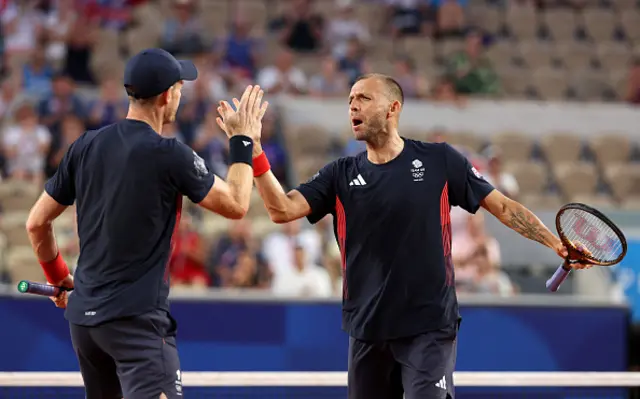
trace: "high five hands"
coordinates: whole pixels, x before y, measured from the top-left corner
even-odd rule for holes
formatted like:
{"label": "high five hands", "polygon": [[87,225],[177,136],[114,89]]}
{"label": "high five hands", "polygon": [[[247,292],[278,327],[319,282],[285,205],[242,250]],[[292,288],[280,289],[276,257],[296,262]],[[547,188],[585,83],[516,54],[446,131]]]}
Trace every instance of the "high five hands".
{"label": "high five hands", "polygon": [[254,153],[261,153],[261,148],[260,143],[262,124],[262,119],[268,107],[268,102],[262,100],[264,93],[258,85],[249,85],[245,90],[240,100],[233,98],[233,102],[235,109],[226,101],[220,101],[217,111],[220,116],[216,118],[217,125],[230,137],[237,135],[245,135],[254,140]]}

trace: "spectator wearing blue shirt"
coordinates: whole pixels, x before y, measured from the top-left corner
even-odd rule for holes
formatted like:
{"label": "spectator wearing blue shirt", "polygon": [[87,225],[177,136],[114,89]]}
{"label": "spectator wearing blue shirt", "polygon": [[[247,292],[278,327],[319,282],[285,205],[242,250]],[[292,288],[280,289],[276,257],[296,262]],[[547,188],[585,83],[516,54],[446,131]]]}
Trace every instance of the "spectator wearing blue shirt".
{"label": "spectator wearing blue shirt", "polygon": [[51,133],[52,137],[50,149],[47,158],[46,173],[48,178],[55,173],[58,164],[54,162],[53,158],[61,144],[61,131],[60,126],[62,118],[68,114],[72,114],[83,120],[87,119],[85,105],[81,99],[75,92],[74,83],[69,76],[62,74],[58,74],[53,77],[52,84],[52,90],[50,94],[40,101],[38,108],[38,113],[42,119],[41,122],[48,127]]}
{"label": "spectator wearing blue shirt", "polygon": [[100,89],[100,96],[91,106],[88,122],[91,129],[98,129],[113,123],[125,117],[128,108],[126,98],[123,97],[124,91],[115,79],[105,79],[102,83]]}
{"label": "spectator wearing blue shirt", "polygon": [[277,129],[276,119],[273,113],[267,112],[263,118],[262,125],[262,131],[261,142],[263,150],[267,157],[271,166],[271,169],[276,178],[283,184],[288,185],[289,181],[287,171],[288,162],[287,153],[281,139],[281,136]]}
{"label": "spectator wearing blue shirt", "polygon": [[344,73],[349,81],[349,86],[353,85],[355,81],[364,71],[364,63],[363,50],[359,40],[357,38],[353,38],[348,41],[346,53],[344,57],[340,59],[338,64],[340,72]]}
{"label": "spectator wearing blue shirt", "polygon": [[47,61],[46,56],[45,47],[43,43],[39,43],[31,56],[29,62],[24,65],[22,71],[22,85],[23,89],[27,95],[35,97],[40,97],[51,91],[51,81],[54,75],[54,71]]}
{"label": "spectator wearing blue shirt", "polygon": [[257,67],[262,48],[262,43],[257,39],[250,36],[252,26],[250,22],[239,13],[234,19],[231,25],[230,33],[224,40],[220,47],[224,66],[247,78],[254,78],[257,70]]}
{"label": "spectator wearing blue shirt", "polygon": [[174,0],[173,8],[174,16],[166,20],[161,42],[164,49],[175,55],[179,54],[190,55],[199,52],[203,45],[202,35],[201,37],[202,27],[195,15],[195,4],[190,0]]}

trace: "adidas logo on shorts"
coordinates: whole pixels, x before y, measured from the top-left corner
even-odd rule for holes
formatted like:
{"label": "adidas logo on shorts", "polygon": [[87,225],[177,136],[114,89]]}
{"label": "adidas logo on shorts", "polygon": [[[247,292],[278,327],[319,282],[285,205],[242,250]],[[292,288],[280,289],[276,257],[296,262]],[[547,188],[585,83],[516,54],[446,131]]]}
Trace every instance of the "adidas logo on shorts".
{"label": "adidas logo on shorts", "polygon": [[446,382],[446,378],[443,376],[440,381],[438,381],[435,385],[435,386],[444,390],[447,390]]}

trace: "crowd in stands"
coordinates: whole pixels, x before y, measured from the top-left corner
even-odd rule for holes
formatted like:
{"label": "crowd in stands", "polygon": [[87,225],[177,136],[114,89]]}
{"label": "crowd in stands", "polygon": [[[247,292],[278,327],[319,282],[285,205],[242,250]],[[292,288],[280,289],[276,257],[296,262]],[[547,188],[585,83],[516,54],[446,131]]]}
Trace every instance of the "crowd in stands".
{"label": "crowd in stands", "polygon": [[[228,157],[226,139],[216,126],[214,104],[235,94],[249,82],[257,82],[271,95],[283,94],[324,98],[345,96],[356,77],[370,71],[391,73],[401,84],[407,98],[441,101],[464,107],[468,96],[526,96],[545,99],[545,91],[532,84],[515,94],[494,49],[521,35],[505,15],[538,15],[552,9],[576,14],[589,7],[590,0],[275,0],[0,0],[1,81],[0,86],[0,164],[3,183],[20,182],[41,187],[43,180],[52,175],[67,148],[83,131],[111,124],[126,115],[127,101],[120,83],[123,59],[144,47],[159,46],[179,56],[193,58],[199,68],[199,80],[186,83],[176,123],[166,126],[163,135],[182,141],[199,153],[219,176],[226,176]],[[236,222],[212,241],[200,232],[202,212],[186,212],[178,233],[178,244],[170,262],[175,286],[269,289],[283,295],[339,296],[341,292],[341,263],[330,217],[312,228],[303,222],[292,222],[256,238],[251,218]],[[454,254],[461,291],[511,295],[518,290],[501,270],[498,243],[483,230],[483,215],[469,216],[455,211]],[[261,141],[278,179],[288,188],[296,185],[283,128],[276,111],[266,113]],[[630,69],[623,65],[626,85],[607,98],[640,104],[640,62],[633,60],[630,49],[637,34],[620,16],[612,42],[628,44]],[[518,180],[502,169],[500,149],[490,147],[480,154],[465,153],[501,191],[518,198]],[[363,143],[350,141],[335,150],[335,156],[350,155],[363,150]],[[618,6],[635,7],[632,1],[599,0],[596,7],[613,12]],[[541,24],[533,36],[550,43],[555,40],[553,27]],[[526,51],[509,53],[509,66],[527,68]],[[575,40],[591,40],[589,28],[579,24],[575,26]],[[431,141],[446,141],[446,132],[433,132]],[[72,238],[65,251],[77,255],[77,243]],[[487,23],[496,12],[500,17],[497,26]]]}

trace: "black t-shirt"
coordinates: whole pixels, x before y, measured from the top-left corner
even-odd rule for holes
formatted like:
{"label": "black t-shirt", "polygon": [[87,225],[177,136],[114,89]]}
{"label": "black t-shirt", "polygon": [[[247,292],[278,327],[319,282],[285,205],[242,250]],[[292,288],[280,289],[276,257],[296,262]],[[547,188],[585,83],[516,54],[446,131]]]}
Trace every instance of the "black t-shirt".
{"label": "black t-shirt", "polygon": [[99,130],[87,132],[71,145],[56,173],[45,185],[45,191],[60,204],[69,206],[76,202],[80,248],[78,264],[74,274],[75,288],[70,297],[65,315],[70,322],[81,325],[96,325],[113,319],[141,314],[156,309],[168,310],[169,278],[168,263],[173,246],[172,236],[179,223],[183,194],[196,203],[203,200],[214,183],[214,176],[207,168],[203,160],[188,147],[174,139],[163,138],[143,121],[125,120]]}
{"label": "black t-shirt", "polygon": [[365,152],[353,157],[342,158],[327,165],[308,182],[297,188],[307,200],[312,210],[307,219],[314,224],[328,214],[333,214],[335,234],[341,250],[344,278],[343,301],[343,328],[352,336],[359,339],[376,341],[410,336],[451,326],[460,319],[454,284],[454,273],[451,254],[450,206],[459,206],[472,213],[477,211],[481,201],[494,189],[460,153],[447,144],[431,144],[405,139],[405,146],[400,155],[386,164],[374,164],[369,161]]}

